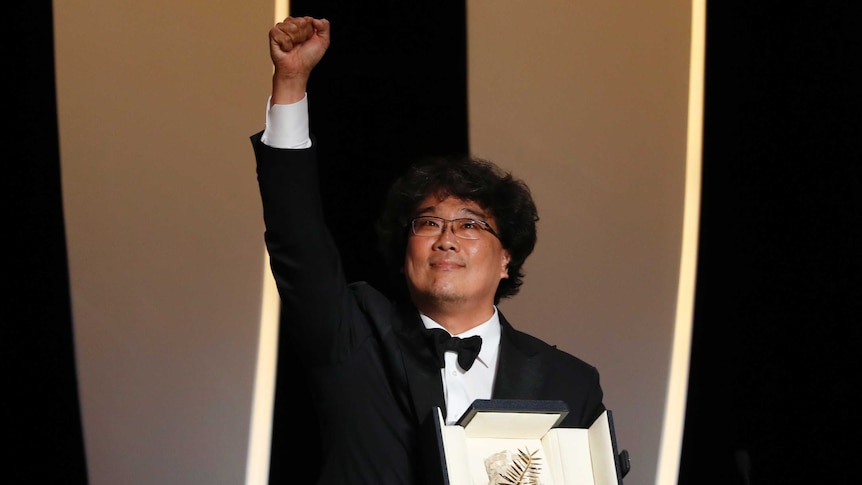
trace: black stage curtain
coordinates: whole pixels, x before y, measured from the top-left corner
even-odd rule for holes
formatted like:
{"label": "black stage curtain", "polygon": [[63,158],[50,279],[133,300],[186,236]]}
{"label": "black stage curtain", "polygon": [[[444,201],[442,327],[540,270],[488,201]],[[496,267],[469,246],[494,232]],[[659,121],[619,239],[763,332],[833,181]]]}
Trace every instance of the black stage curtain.
{"label": "black stage curtain", "polygon": [[11,32],[4,50],[6,79],[5,105],[4,145],[5,149],[3,185],[7,200],[4,221],[5,259],[3,276],[8,300],[2,307],[0,334],[5,381],[3,397],[4,421],[4,469],[0,474],[1,482],[20,484],[35,483],[87,484],[87,474],[76,377],[60,174],[59,138],[56,117],[52,23],[52,2],[48,0],[17,2],[7,9],[6,24]]}
{"label": "black stage curtain", "polygon": [[[411,162],[426,155],[468,153],[466,43],[466,6],[463,1],[417,2],[377,1],[293,0],[290,15],[326,18],[332,22],[332,43],[326,55],[312,74],[308,87],[311,130],[317,141],[324,207],[334,238],[341,251],[348,280],[365,280],[385,292],[395,291],[381,266],[373,226],[381,210],[386,190]],[[304,384],[297,372],[290,370],[298,363],[290,354],[291,342],[279,341],[269,484],[313,483],[314,472],[318,467],[313,453],[306,453],[301,471],[288,458],[295,447],[296,422],[315,422],[315,409],[309,409]],[[307,442],[304,436],[303,450],[314,450],[320,441]]]}
{"label": "black stage curtain", "polygon": [[858,474],[850,451],[859,420],[854,398],[859,337],[862,261],[859,164],[862,160],[862,115],[858,16],[851,12],[849,3],[725,2],[708,2],[702,213],[690,380],[679,481],[683,485],[851,483]]}

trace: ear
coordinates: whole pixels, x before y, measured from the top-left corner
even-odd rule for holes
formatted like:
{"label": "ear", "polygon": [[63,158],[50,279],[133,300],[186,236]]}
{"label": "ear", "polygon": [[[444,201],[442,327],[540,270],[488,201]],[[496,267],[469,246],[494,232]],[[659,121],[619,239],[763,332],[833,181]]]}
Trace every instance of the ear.
{"label": "ear", "polygon": [[508,271],[508,267],[511,257],[509,251],[503,250],[501,258],[501,279],[509,277]]}

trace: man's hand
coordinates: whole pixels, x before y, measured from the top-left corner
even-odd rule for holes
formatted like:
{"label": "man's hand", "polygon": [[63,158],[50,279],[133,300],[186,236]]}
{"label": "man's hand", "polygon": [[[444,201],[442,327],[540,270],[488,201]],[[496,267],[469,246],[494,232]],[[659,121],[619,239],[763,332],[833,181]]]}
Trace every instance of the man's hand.
{"label": "man's hand", "polygon": [[287,17],[284,21],[276,24],[269,32],[270,54],[274,66],[272,104],[287,104],[299,101],[304,96],[308,79],[312,70],[322,58],[330,43],[330,24],[328,20],[308,17]]}

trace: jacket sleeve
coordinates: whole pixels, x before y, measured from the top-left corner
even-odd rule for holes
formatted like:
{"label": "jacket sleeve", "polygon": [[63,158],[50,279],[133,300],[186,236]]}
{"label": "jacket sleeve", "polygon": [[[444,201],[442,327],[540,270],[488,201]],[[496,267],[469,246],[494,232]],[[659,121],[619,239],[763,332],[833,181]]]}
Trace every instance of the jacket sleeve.
{"label": "jacket sleeve", "polygon": [[265,244],[270,257],[270,266],[282,303],[282,314],[280,330],[294,344],[294,349],[313,365],[326,365],[343,360],[357,344],[367,337],[368,328],[346,283],[338,250],[326,225],[320,195],[315,146],[305,149],[275,149],[262,144],[259,133],[250,138],[254,149],[265,227]]}

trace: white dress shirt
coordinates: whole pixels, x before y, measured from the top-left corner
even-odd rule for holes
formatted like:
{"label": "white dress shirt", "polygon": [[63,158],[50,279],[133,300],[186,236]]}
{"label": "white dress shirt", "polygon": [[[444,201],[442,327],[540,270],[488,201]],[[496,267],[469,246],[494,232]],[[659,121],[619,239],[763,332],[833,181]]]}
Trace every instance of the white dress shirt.
{"label": "white dress shirt", "polygon": [[[444,395],[447,411],[445,419],[448,425],[455,424],[475,399],[491,399],[498,358],[501,330],[497,308],[495,306],[493,316],[482,324],[456,336],[461,338],[465,338],[477,335],[482,338],[481,350],[474,364],[468,371],[464,371],[457,363],[457,353],[453,351],[444,352],[445,367],[441,369]],[[424,314],[419,314],[426,328],[444,328]]]}

